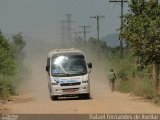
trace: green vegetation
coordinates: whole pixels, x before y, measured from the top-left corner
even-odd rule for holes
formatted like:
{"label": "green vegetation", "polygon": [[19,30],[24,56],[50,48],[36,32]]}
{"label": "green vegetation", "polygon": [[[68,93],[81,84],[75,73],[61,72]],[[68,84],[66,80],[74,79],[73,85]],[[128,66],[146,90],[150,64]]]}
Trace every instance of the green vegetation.
{"label": "green vegetation", "polygon": [[[107,47],[106,43],[105,43],[102,41],[100,41],[101,45],[105,47],[100,47],[99,54],[104,59],[106,59],[107,66],[108,66],[111,68],[113,68],[117,75],[116,86],[116,90],[125,93],[130,93],[134,95],[143,97],[144,99],[148,99],[153,101],[155,103],[160,103],[160,97],[159,95],[155,96],[153,91],[152,84],[152,65],[145,65],[140,63],[138,57],[136,56],[135,55],[133,50],[132,47],[128,46],[125,48],[124,49],[124,55],[123,59],[120,59],[119,51],[119,47],[115,48],[113,48]],[[97,45],[96,39],[94,38],[90,38],[87,42],[87,47],[90,48],[91,51],[96,53]]]}
{"label": "green vegetation", "polygon": [[139,63],[146,66],[148,65],[152,65],[153,72],[151,73],[153,74],[152,79],[152,83],[154,95],[155,97],[158,96],[159,85],[158,74],[158,66],[160,63],[160,34],[160,16],[159,18],[160,12],[160,6],[157,2],[157,0],[150,0],[146,1],[142,0],[134,0],[130,3],[130,7],[131,11],[125,16],[125,20],[124,29],[121,33],[121,37],[125,39],[133,50],[134,55],[139,57],[140,59]]}
{"label": "green vegetation", "polygon": [[103,59],[107,58],[106,61],[109,67],[113,68],[117,75],[116,90],[121,92],[128,93],[128,92],[134,95],[143,97],[143,98],[151,100],[155,103],[160,104],[160,84],[159,80],[160,78],[159,74],[160,54],[160,16],[159,18],[160,12],[160,6],[156,0],[150,0],[146,1],[142,0],[133,0],[130,4],[130,9],[129,14],[125,15],[124,28],[120,35],[126,42],[128,46],[124,50],[124,55],[123,59],[120,59],[119,51],[120,49],[119,47],[115,48],[108,47],[105,42],[99,40],[99,47],[97,47],[97,39],[92,37],[87,41],[87,47],[93,52],[98,53],[98,57],[104,56]]}
{"label": "green vegetation", "polygon": [[[153,101],[155,103],[159,103],[160,105],[160,90],[159,86],[160,86],[159,80],[160,48],[160,26],[159,28],[160,22],[160,5],[156,3],[158,2],[155,0],[150,0],[146,1],[142,0],[132,0],[130,4],[130,9],[129,13],[125,16],[124,24],[123,28],[124,28],[120,35],[127,42],[127,46],[128,47],[124,48],[124,55],[123,59],[120,59],[119,52],[119,47],[115,48],[111,48],[106,46],[104,42],[100,42],[102,46],[98,47],[101,49],[98,54],[102,54],[102,55],[107,57],[107,62],[109,66],[115,70],[117,75],[118,79],[116,83],[116,90],[127,93],[128,92],[132,93],[134,95],[144,97],[145,99],[149,99]],[[88,41],[88,46],[93,50],[97,49],[96,45],[97,43],[95,38],[90,38]]]}
{"label": "green vegetation", "polygon": [[16,94],[15,90],[16,90],[14,82],[10,79],[6,77],[1,77],[0,80],[0,98],[7,98],[11,95],[15,95]]}
{"label": "green vegetation", "polygon": [[[22,65],[22,59],[23,53],[22,51],[25,45],[25,42],[23,40],[22,34],[17,33],[19,34],[13,36],[13,42],[9,42],[2,33],[0,30],[0,98],[6,98],[10,96],[10,95],[14,95],[16,92],[16,87],[18,83],[18,76],[19,76],[17,71]],[[19,37],[16,37],[17,36]]]}
{"label": "green vegetation", "polygon": [[118,55],[119,51],[117,48],[111,48],[113,49],[109,49],[109,54],[107,57],[107,61],[108,61],[110,66],[115,69],[117,76],[118,80],[116,82],[116,90],[121,92],[128,93],[130,92],[131,93],[134,95],[143,97],[143,98],[152,100],[156,103],[160,103],[159,95],[158,95],[155,97],[152,87],[152,65],[144,66],[138,63],[136,58],[133,54],[132,50],[130,49],[125,49],[124,54],[125,52],[125,55],[123,59],[120,59],[119,54]]}
{"label": "green vegetation", "polygon": [[24,48],[26,44],[24,40],[23,39],[22,33],[18,33],[18,34],[12,36],[13,40],[13,45],[15,49],[16,47],[15,52],[16,50],[16,57],[18,57],[20,53],[22,56],[22,51]]}

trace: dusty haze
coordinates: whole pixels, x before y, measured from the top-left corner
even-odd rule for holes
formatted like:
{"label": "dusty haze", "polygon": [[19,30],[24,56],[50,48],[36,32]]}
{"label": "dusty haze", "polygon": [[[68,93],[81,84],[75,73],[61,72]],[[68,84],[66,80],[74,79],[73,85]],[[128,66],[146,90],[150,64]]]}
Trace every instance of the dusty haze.
{"label": "dusty haze", "polygon": [[[24,76],[26,76],[24,82],[20,88],[25,90],[31,94],[34,99],[41,100],[49,100],[49,94],[47,86],[47,75],[45,69],[46,63],[46,59],[49,51],[54,49],[61,48],[62,44],[59,43],[61,42],[55,41],[47,42],[43,41],[33,40],[32,41],[28,41],[27,43],[26,50],[25,48],[26,54],[24,64],[29,72],[26,74],[29,74]],[[105,63],[102,59],[97,62],[97,58],[95,53],[91,53],[93,52],[90,50],[89,51],[83,50],[85,53],[86,54],[87,62],[92,62],[93,66],[93,68],[91,74],[91,93],[92,97],[97,96],[101,96],[105,88],[106,89],[107,87],[107,83],[105,69],[106,69],[105,64]],[[103,86],[103,90],[101,91],[101,89],[96,89],[98,85],[98,87],[99,87]],[[72,46],[72,47],[76,48],[77,47]],[[93,81],[95,83],[92,85]],[[96,94],[93,93],[97,92],[96,93]],[[98,91],[98,95],[97,93]]]}
{"label": "dusty haze", "polygon": [[45,70],[46,63],[46,59],[49,51],[52,49],[60,47],[56,42],[51,42],[29,41],[26,50],[26,57],[24,63],[26,65],[28,72],[24,73],[24,78],[23,83],[20,87],[19,92],[19,96],[16,97],[15,102],[10,103],[5,106],[9,111],[10,113],[19,114],[17,113],[28,114],[69,114],[86,113],[84,114],[91,113],[160,113],[160,108],[149,103],[149,102],[138,97],[133,97],[128,94],[121,93],[115,92],[112,94],[109,88],[106,76],[106,72],[109,68],[106,66],[105,59],[101,58],[97,60],[95,52],[91,50],[86,53],[87,59],[88,61],[93,63],[93,70],[92,68],[90,83],[91,81],[91,99],[87,100],[73,99],[68,99],[56,101],[51,101],[49,97],[49,93],[47,83],[47,74]]}

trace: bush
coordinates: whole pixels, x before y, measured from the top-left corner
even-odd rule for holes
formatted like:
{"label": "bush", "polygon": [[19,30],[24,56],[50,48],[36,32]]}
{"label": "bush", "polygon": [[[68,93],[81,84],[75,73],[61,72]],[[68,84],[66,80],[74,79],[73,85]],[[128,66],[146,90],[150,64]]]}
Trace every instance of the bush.
{"label": "bush", "polygon": [[3,79],[1,76],[0,81],[0,98],[6,98],[10,96],[11,95],[15,95],[15,87],[13,83],[13,81],[12,81],[7,78],[3,77]]}
{"label": "bush", "polygon": [[15,94],[15,86],[17,86],[20,79],[19,70],[21,67],[19,66],[22,66],[22,61],[24,57],[23,49],[25,45],[25,40],[24,42],[23,37],[21,33],[18,34],[13,36],[13,41],[15,42],[9,43],[9,41],[3,35],[1,31],[0,32],[0,98],[6,98],[10,96]]}
{"label": "bush", "polygon": [[158,97],[155,97],[152,101],[157,104],[160,105],[160,95],[156,96]]}
{"label": "bush", "polygon": [[133,91],[134,94],[138,96],[141,96],[147,99],[152,99],[154,97],[152,89],[151,80],[143,79],[137,79],[139,78],[135,79],[135,83],[134,86],[135,84]]}
{"label": "bush", "polygon": [[111,49],[109,53],[109,55],[107,55],[108,59],[107,59],[112,66],[115,70],[117,75],[116,89],[121,92],[131,92],[135,95],[143,97],[147,99],[152,99],[154,103],[160,103],[160,96],[155,98],[153,94],[152,87],[152,82],[151,84],[152,78],[152,66],[148,65],[149,66],[144,66],[137,64],[134,56],[132,56],[131,51],[132,50],[125,50],[125,55],[123,59],[120,59],[118,53],[120,51],[117,51],[113,49]]}
{"label": "bush", "polygon": [[6,49],[0,48],[0,74],[7,75],[14,75],[15,71],[15,59],[13,59],[10,52],[5,50]]}
{"label": "bush", "polygon": [[123,80],[119,80],[121,81],[117,81],[116,88],[117,90],[122,92],[125,93],[131,92],[133,89],[133,82],[130,80],[125,81]]}

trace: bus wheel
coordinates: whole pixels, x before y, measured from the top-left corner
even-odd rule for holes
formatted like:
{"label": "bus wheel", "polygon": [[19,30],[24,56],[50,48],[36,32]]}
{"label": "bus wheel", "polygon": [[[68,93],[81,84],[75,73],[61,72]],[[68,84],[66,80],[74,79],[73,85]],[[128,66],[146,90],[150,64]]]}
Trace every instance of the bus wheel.
{"label": "bus wheel", "polygon": [[54,101],[58,100],[58,96],[51,96],[51,99]]}
{"label": "bus wheel", "polygon": [[82,99],[90,99],[90,94],[88,93],[86,94],[82,94],[79,96],[81,100]]}

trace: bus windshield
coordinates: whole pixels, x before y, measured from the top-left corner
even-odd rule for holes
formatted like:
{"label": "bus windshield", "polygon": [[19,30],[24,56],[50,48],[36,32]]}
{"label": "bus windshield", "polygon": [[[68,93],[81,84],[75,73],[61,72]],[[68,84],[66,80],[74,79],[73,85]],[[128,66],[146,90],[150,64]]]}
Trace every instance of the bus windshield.
{"label": "bus windshield", "polygon": [[67,76],[74,76],[87,74],[87,68],[85,60],[83,55],[79,55],[65,56],[61,55],[63,56],[54,57],[52,58],[51,63],[52,64],[51,71],[52,76],[56,77]]}

